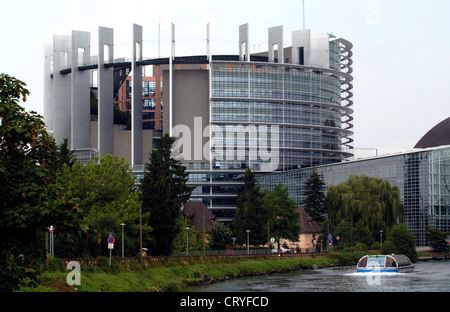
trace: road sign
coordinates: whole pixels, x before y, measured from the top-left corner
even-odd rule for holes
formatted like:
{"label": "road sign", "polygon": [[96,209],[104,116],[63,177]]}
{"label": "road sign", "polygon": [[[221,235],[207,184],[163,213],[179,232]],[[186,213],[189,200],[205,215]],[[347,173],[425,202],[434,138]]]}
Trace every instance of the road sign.
{"label": "road sign", "polygon": [[108,243],[108,249],[114,249],[114,244],[112,243]]}
{"label": "road sign", "polygon": [[48,228],[49,230],[49,232],[53,232],[54,231],[54,227],[52,225]]}
{"label": "road sign", "polygon": [[109,233],[109,237],[113,237],[113,233],[111,233],[113,232]]}
{"label": "road sign", "polygon": [[110,244],[114,244],[115,240],[114,237],[109,237],[108,240],[109,245]]}

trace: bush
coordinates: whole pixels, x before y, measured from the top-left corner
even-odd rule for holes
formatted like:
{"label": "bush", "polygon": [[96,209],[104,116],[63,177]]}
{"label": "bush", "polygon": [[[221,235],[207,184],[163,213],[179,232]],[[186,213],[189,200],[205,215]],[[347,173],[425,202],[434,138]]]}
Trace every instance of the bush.
{"label": "bush", "polygon": [[63,271],[65,270],[65,266],[62,260],[58,258],[53,257],[49,255],[46,269],[48,271]]}

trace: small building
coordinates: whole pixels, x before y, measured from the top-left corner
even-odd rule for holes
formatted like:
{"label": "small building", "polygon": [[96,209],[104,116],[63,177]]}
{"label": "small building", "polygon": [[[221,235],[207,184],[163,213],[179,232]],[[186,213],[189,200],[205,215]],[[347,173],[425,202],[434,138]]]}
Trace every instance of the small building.
{"label": "small building", "polygon": [[315,221],[313,219],[303,208],[299,206],[296,210],[300,215],[300,220],[299,220],[301,228],[299,238],[297,242],[291,242],[285,239],[283,244],[287,245],[289,249],[304,252],[314,252],[318,239],[321,234],[321,228],[319,224]]}

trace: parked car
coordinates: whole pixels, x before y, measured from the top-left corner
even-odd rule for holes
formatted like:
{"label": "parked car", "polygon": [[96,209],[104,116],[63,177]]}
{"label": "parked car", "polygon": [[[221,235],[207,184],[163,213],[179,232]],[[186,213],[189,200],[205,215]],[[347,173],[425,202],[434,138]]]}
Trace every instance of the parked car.
{"label": "parked car", "polygon": [[290,249],[287,249],[283,247],[280,247],[280,249],[275,248],[270,251],[273,253],[290,253]]}

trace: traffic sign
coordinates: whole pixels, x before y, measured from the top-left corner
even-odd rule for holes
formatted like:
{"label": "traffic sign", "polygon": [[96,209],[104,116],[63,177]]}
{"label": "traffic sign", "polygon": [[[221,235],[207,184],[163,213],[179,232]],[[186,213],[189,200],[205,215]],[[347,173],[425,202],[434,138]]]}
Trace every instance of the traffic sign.
{"label": "traffic sign", "polygon": [[49,232],[53,232],[54,231],[54,227],[52,225],[48,228],[49,230]]}
{"label": "traffic sign", "polygon": [[109,234],[109,237],[113,237],[113,233],[111,231]]}
{"label": "traffic sign", "polygon": [[114,244],[112,243],[108,243],[108,249],[114,249]]}
{"label": "traffic sign", "polygon": [[109,245],[110,244],[114,244],[115,240],[114,237],[109,237],[108,240]]}

